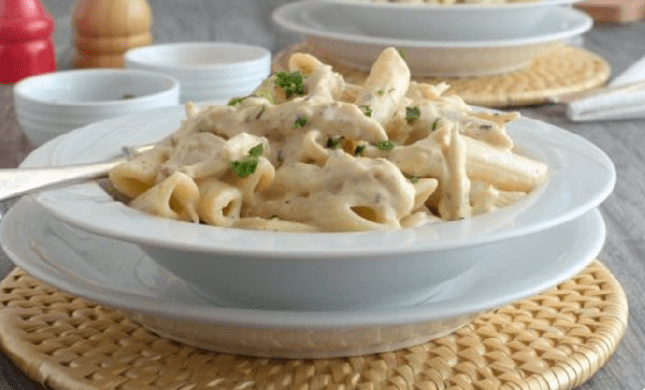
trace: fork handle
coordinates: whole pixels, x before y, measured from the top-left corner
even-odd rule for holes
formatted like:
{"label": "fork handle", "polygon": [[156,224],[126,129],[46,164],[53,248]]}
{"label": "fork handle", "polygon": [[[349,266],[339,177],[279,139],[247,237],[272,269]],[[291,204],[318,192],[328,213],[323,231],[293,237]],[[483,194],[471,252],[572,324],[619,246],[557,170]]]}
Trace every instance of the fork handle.
{"label": "fork handle", "polygon": [[23,195],[29,192],[46,188],[58,185],[98,178],[106,176],[111,168],[123,161],[123,159],[117,159],[107,162],[56,167],[34,168],[0,169],[0,201]]}

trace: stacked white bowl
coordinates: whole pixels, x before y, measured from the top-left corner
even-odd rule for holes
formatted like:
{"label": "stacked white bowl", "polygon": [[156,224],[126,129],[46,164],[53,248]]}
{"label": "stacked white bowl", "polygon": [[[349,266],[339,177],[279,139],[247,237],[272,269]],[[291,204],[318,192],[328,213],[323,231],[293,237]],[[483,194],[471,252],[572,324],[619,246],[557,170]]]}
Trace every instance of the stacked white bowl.
{"label": "stacked white bowl", "polygon": [[180,99],[183,104],[188,101],[199,102],[220,102],[235,97],[247,95],[260,85],[265,78],[269,76],[271,68],[271,52],[263,47],[235,43],[213,42],[182,42],[147,46],[129,50],[125,55],[126,68],[154,71],[171,76],[179,80],[180,84]]}
{"label": "stacked white bowl", "polygon": [[84,69],[55,72],[31,77],[23,80],[14,86],[14,101],[18,122],[28,139],[37,146],[42,144],[59,135],[94,122],[116,117],[179,104],[179,82],[171,77],[157,73],[135,70],[113,69]]}
{"label": "stacked white bowl", "polygon": [[500,3],[472,2],[453,4],[364,0],[301,0],[287,3],[275,10],[272,16],[275,23],[287,31],[301,34],[307,51],[314,53],[320,58],[367,72],[379,54],[387,47],[395,47],[405,54],[406,61],[414,78],[437,77],[462,77],[485,76],[509,73],[525,68],[538,56],[543,56],[571,40],[579,40],[581,35],[592,28],[593,21],[589,15],[570,6],[578,0],[512,1]]}

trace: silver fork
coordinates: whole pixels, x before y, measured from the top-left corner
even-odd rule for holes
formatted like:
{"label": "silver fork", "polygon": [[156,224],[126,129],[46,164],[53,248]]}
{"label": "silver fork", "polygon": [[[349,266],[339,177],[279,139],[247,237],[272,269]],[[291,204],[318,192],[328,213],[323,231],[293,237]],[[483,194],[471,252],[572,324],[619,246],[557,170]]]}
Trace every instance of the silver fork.
{"label": "silver fork", "polygon": [[122,155],[110,160],[96,163],[38,168],[30,168],[0,169],[0,201],[11,199],[22,195],[55,186],[78,182],[105,177],[110,170],[117,165],[153,147],[153,144],[134,147],[122,147]]}

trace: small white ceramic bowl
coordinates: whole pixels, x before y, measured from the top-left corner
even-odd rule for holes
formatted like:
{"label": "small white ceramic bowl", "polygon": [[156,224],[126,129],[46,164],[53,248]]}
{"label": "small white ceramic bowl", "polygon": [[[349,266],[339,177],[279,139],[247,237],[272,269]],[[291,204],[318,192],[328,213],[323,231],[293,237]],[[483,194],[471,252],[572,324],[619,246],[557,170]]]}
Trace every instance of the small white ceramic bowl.
{"label": "small white ceramic bowl", "polygon": [[257,46],[234,43],[212,42],[183,42],[148,46],[132,49],[125,53],[126,68],[149,70],[169,75],[178,79],[181,85],[181,103],[187,102],[220,101],[249,94],[262,83],[265,78],[269,76],[271,64],[271,54],[268,49]]}
{"label": "small white ceramic bowl", "polygon": [[14,103],[18,121],[27,138],[36,145],[40,145],[53,138],[76,128],[98,121],[179,104],[179,82],[172,77],[145,71],[114,69],[83,69],[56,72],[32,77],[23,80],[14,86]]}
{"label": "small white ceramic bowl", "polygon": [[400,39],[435,40],[505,39],[518,38],[533,29],[544,20],[550,10],[561,5],[569,5],[580,0],[544,0],[514,1],[503,3],[476,3],[442,4],[422,3],[376,2],[368,0],[317,0],[329,3],[341,14],[367,35]]}
{"label": "small white ceramic bowl", "polygon": [[[549,178],[521,202],[480,216],[459,221],[431,224],[412,229],[347,233],[282,233],[225,228],[177,221],[151,216],[115,200],[96,182],[81,183],[36,194],[34,198],[62,221],[102,236],[137,244],[150,258],[190,285],[200,295],[213,302],[233,307],[247,307],[277,310],[363,310],[374,308],[411,307],[446,292],[468,276],[473,267],[503,266],[508,262],[542,261],[532,256],[544,242],[533,242],[515,248],[515,252],[500,256],[499,246],[514,238],[525,237],[575,219],[600,204],[613,191],[615,172],[612,162],[603,152],[583,138],[545,123],[523,118],[507,126],[519,152],[545,162],[549,168]],[[77,164],[105,159],[118,154],[123,145],[140,145],[161,139],[174,132],[185,115],[180,106],[170,110],[97,123],[65,135],[39,164],[44,165]],[[31,157],[31,162],[39,155],[39,149]]]}

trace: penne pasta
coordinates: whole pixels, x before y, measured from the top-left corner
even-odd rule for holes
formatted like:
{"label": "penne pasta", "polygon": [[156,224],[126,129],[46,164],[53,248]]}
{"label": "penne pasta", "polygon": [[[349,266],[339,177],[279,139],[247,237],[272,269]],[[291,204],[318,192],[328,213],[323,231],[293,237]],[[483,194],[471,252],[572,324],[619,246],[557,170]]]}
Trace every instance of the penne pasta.
{"label": "penne pasta", "polygon": [[252,95],[233,99],[225,106],[185,104],[186,117],[176,131],[150,151],[113,169],[108,175],[113,186],[129,200],[129,206],[162,217],[226,227],[275,231],[359,231],[408,228],[430,223],[468,218],[518,202],[544,180],[548,168],[542,163],[517,153],[512,140],[506,132],[506,124],[518,118],[518,113],[477,112],[456,96],[443,96],[449,86],[445,83],[434,85],[410,81],[410,71],[396,48],[388,48],[380,54],[363,84],[349,84],[329,66],[310,54],[296,53],[290,58],[288,71],[274,74]]}
{"label": "penne pasta", "polygon": [[115,189],[126,196],[132,198],[136,197],[148,190],[156,183],[160,168],[164,162],[168,159],[170,150],[162,147],[157,147],[141,154],[133,159],[117,166],[108,173],[108,176]]}
{"label": "penne pasta", "polygon": [[383,126],[388,120],[394,116],[407,92],[410,81],[410,73],[409,69],[400,55],[394,48],[388,48],[382,52],[373,65],[370,73],[363,85],[363,91],[356,100],[355,104],[360,107],[364,108],[369,107],[370,117]]}
{"label": "penne pasta", "polygon": [[444,159],[442,181],[442,195],[438,205],[439,215],[443,218],[450,220],[463,219],[471,216],[471,207],[469,199],[470,187],[470,180],[466,173],[466,148],[463,139],[455,125],[446,131],[441,143],[441,149]]}
{"label": "penne pasta", "polygon": [[423,178],[421,179],[413,178],[414,180],[413,184],[415,189],[415,193],[413,211],[423,208],[430,197],[437,189],[439,184],[439,180],[432,178]]}
{"label": "penne pasta", "polygon": [[229,182],[241,191],[243,199],[245,202],[249,203],[253,201],[256,194],[264,191],[269,188],[275,177],[275,168],[269,161],[269,160],[263,157],[258,157],[257,164],[253,173],[245,177],[240,177],[234,174],[229,176]]}
{"label": "penne pasta", "polygon": [[180,172],[176,172],[170,176],[133,199],[129,204],[133,208],[158,216],[173,219],[194,222],[199,222],[197,207],[199,200],[199,190],[196,183],[188,176]]}
{"label": "penne pasta", "polygon": [[312,55],[301,53],[295,53],[290,57],[289,64],[290,71],[301,72],[305,78],[303,84],[308,96],[320,98],[324,100],[335,101],[340,99],[345,88],[345,82],[341,75],[333,71],[331,66],[324,64]]}
{"label": "penne pasta", "polygon": [[219,226],[233,226],[240,218],[240,213],[242,208],[243,198],[242,191],[238,188],[234,187],[216,179],[207,179],[198,183],[198,187],[200,195],[197,210],[200,220],[208,224]]}

